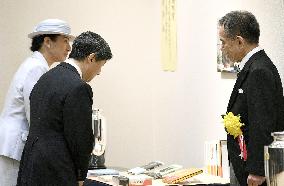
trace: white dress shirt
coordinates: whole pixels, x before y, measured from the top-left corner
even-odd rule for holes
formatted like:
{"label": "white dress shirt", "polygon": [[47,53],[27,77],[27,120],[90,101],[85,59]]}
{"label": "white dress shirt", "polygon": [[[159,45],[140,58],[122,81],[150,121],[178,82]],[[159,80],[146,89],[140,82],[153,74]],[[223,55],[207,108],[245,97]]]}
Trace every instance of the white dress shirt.
{"label": "white dress shirt", "polygon": [[246,55],[242,60],[239,65],[240,72],[242,70],[246,63],[251,57],[252,55],[260,51],[260,50],[264,50],[259,46],[258,46],[253,49],[248,53]]}
{"label": "white dress shirt", "polygon": [[66,60],[65,61],[65,62],[73,66],[74,67],[75,67],[79,74],[82,79],[82,72],[78,65],[74,62],[74,59],[70,58]]}
{"label": "white dress shirt", "polygon": [[8,92],[6,96],[5,103],[3,110],[0,117],[0,155],[6,156],[16,160],[20,160],[26,139],[28,134],[30,118],[30,102],[29,97],[32,89],[38,80],[43,74],[49,70],[49,67],[47,62],[41,53],[36,51],[33,55],[25,60],[21,65],[14,76],[9,88]]}

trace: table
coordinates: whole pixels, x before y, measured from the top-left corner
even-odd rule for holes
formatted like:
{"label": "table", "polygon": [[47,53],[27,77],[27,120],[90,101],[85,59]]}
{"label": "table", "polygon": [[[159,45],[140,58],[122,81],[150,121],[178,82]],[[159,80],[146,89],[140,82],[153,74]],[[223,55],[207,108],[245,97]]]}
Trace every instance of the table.
{"label": "table", "polygon": [[[195,177],[190,178],[185,182],[181,184],[170,184],[172,185],[177,185],[181,186],[185,185],[212,186],[229,186],[229,179],[225,179],[220,177],[214,176],[204,173],[202,173],[202,174],[194,176]],[[89,178],[85,181],[84,186],[112,186],[116,185],[112,182],[112,176],[101,176],[99,177],[87,177]],[[159,179],[157,180],[153,180],[152,186],[168,186],[169,184],[166,184],[162,182],[163,181]]]}

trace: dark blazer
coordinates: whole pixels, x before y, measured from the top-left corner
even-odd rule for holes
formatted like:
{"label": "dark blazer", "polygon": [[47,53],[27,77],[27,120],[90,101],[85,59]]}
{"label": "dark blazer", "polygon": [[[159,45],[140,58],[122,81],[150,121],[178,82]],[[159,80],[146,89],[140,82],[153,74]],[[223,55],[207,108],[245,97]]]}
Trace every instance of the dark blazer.
{"label": "dark blazer", "polygon": [[241,122],[245,124],[245,125],[242,129],[247,149],[248,156],[246,162],[240,158],[240,149],[236,138],[235,140],[232,135],[227,135],[229,158],[233,166],[235,174],[241,186],[247,185],[247,178],[249,173],[255,175],[264,176],[264,146],[270,144],[273,140],[270,133],[279,130],[284,130],[283,123],[283,117],[284,113],[282,112],[283,102],[283,92],[281,80],[278,72],[275,66],[263,50],[261,50],[253,55],[245,65],[239,74],[233,89],[228,106],[227,111],[241,116]]}
{"label": "dark blazer", "polygon": [[22,155],[18,177],[17,186],[78,186],[78,181],[86,178],[90,156],[93,147],[92,118],[92,98],[93,94],[90,86],[81,79],[79,74],[73,66],[63,62],[42,76],[36,84],[33,89],[30,96],[31,112],[31,121],[29,135]]}

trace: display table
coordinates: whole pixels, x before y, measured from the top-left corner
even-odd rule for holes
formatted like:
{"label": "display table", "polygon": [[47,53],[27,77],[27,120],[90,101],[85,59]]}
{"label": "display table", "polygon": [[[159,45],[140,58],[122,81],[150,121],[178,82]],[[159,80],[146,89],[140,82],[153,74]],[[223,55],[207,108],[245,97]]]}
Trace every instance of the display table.
{"label": "display table", "polygon": [[[169,184],[172,185],[200,185],[219,186],[229,186],[229,179],[225,179],[220,177],[210,175],[203,173],[202,173],[186,180],[186,181],[180,184]],[[112,176],[108,175],[109,176],[101,176],[97,177],[91,176],[85,181],[84,186],[111,186],[115,185],[113,181],[112,180]],[[153,186],[161,186],[170,185],[168,184],[163,183],[161,179],[157,179],[159,180],[153,180],[152,183]]]}

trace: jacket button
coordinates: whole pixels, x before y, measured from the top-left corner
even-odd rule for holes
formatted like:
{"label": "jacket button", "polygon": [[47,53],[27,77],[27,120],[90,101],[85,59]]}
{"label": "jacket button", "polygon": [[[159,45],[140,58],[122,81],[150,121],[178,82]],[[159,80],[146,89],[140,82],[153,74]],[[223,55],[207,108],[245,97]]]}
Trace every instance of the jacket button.
{"label": "jacket button", "polygon": [[23,141],[26,141],[27,140],[28,132],[23,132],[21,137]]}

